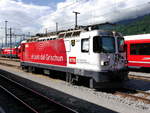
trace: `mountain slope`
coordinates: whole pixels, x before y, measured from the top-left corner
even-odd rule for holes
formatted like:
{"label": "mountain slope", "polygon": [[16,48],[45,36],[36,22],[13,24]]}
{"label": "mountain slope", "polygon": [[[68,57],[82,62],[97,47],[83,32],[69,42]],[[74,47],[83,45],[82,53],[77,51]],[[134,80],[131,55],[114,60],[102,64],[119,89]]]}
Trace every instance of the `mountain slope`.
{"label": "mountain slope", "polygon": [[[124,35],[134,35],[139,34],[150,33],[150,14],[148,15],[141,17],[143,18],[139,17],[139,19],[132,20],[131,22],[129,19],[128,22],[125,22],[123,21],[118,23],[115,28],[116,31],[120,32]],[[125,20],[126,21],[128,20]]]}

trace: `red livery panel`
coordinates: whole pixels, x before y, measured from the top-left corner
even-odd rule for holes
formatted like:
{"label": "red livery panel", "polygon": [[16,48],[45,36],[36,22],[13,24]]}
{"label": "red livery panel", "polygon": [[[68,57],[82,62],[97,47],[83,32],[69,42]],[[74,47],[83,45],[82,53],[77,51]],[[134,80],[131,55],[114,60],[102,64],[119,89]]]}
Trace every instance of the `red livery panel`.
{"label": "red livery panel", "polygon": [[22,52],[23,56],[21,59],[23,61],[29,62],[33,62],[47,64],[51,64],[55,65],[66,66],[67,64],[67,59],[66,50],[65,46],[64,41],[63,39],[58,39],[60,40],[54,40],[44,41],[36,42],[24,43],[23,45],[25,49],[21,50],[24,52]]}

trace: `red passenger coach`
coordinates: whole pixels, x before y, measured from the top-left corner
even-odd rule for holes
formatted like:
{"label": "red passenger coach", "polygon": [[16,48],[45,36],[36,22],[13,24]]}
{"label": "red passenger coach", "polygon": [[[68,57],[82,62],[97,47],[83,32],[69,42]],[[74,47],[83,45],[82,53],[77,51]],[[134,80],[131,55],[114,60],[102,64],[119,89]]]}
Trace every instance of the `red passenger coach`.
{"label": "red passenger coach", "polygon": [[125,36],[125,43],[127,48],[127,52],[128,66],[130,67],[137,68],[146,67],[144,68],[149,67],[150,67],[150,34],[142,34],[140,35],[135,35],[129,36]]}

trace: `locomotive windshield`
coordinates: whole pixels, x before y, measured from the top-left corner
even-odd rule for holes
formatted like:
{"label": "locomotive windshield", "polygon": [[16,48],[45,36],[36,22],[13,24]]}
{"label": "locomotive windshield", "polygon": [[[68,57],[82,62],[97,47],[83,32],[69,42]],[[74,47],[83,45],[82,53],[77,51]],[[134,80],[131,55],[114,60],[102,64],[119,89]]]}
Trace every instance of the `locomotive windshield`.
{"label": "locomotive windshield", "polygon": [[115,51],[115,41],[114,37],[108,36],[103,36],[99,37],[101,36],[97,36],[93,38],[93,51],[97,53],[101,53],[99,52],[106,53],[114,53]]}

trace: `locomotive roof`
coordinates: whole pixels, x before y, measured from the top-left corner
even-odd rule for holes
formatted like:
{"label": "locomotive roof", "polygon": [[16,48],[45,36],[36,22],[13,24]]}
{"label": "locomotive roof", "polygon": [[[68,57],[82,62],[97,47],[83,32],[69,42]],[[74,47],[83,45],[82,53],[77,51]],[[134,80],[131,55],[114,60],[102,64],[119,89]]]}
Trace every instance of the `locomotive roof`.
{"label": "locomotive roof", "polygon": [[[38,37],[33,37],[29,39],[27,39],[26,42],[41,41],[49,40],[53,40],[61,38],[66,38],[77,37],[81,37],[79,36],[83,37],[100,35],[101,36],[113,36],[115,32],[115,35],[119,36],[123,36],[122,35],[114,31],[104,30],[90,30],[88,31],[83,29],[79,29],[77,30],[73,30],[62,32],[58,33],[60,34],[48,36],[42,37],[36,36]],[[25,42],[25,41],[23,42],[24,44]]]}
{"label": "locomotive roof", "polygon": [[27,41],[28,40],[25,40],[21,41],[21,43],[26,43]]}

